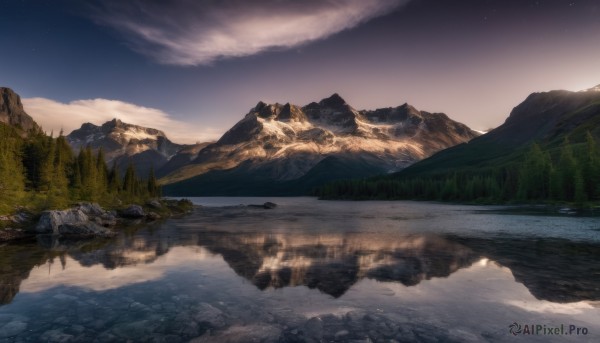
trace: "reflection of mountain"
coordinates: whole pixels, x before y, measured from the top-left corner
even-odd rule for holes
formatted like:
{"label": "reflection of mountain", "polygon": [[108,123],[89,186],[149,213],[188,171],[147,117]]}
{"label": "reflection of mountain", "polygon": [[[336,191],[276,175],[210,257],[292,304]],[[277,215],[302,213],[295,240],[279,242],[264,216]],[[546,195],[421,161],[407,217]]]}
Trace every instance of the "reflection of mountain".
{"label": "reflection of mountain", "polygon": [[237,274],[250,281],[260,289],[289,287],[303,285],[337,297],[341,296],[354,284],[364,278],[401,283],[407,286],[414,286],[425,280],[438,277],[446,277],[460,269],[469,266],[481,257],[486,257],[511,270],[516,280],[526,286],[537,299],[561,303],[600,299],[600,248],[598,244],[547,238],[479,238],[435,235],[405,235],[390,233],[359,233],[353,232],[321,233],[297,231],[288,231],[284,233],[259,233],[246,230],[232,231],[205,230],[201,227],[209,222],[209,218],[193,216],[177,220],[175,225],[168,223],[131,231],[111,240],[74,241],[40,240],[41,245],[0,246],[0,304],[10,303],[18,292],[22,281],[28,278],[32,269],[59,256],[61,264],[75,260],[83,267],[100,265],[109,270],[140,264],[151,264],[177,246],[202,246],[209,251],[220,255]]}
{"label": "reflection of mountain", "polygon": [[457,238],[456,240],[478,253],[510,269],[516,281],[524,284],[537,299],[560,303],[575,302],[585,300],[600,301],[600,246],[594,243],[576,242],[560,239],[543,238],[531,239],[518,239],[514,238],[496,239]]}
{"label": "reflection of mountain", "polygon": [[365,277],[383,281],[393,281],[412,286],[432,277],[446,277],[459,269],[470,265],[478,259],[478,255],[462,245],[434,236],[395,236],[360,233],[314,235],[291,235],[248,233],[250,234],[213,232],[200,235],[200,243],[212,252],[221,254],[236,273],[251,281],[260,289],[305,285],[336,297],[343,295],[353,284]]}

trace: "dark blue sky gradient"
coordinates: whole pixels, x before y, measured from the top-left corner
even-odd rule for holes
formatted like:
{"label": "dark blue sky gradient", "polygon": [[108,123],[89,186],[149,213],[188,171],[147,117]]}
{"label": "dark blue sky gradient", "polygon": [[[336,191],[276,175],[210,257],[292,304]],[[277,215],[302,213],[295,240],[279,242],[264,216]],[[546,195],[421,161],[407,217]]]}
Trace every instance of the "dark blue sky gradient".
{"label": "dark blue sky gradient", "polygon": [[181,66],[160,64],[151,57],[134,51],[127,36],[122,32],[94,21],[91,9],[99,1],[51,0],[0,1],[0,86],[11,87],[25,98],[41,97],[63,102],[96,98],[113,99],[159,109],[192,126],[212,128],[222,134],[260,100],[271,102],[290,102],[303,105],[338,92],[357,109],[395,106],[407,102],[422,110],[442,111],[477,130],[501,124],[510,111],[531,92],[561,88],[577,90],[600,84],[600,1],[520,0],[415,0],[391,13],[325,39],[287,50],[269,51],[250,56],[219,60],[208,66]]}

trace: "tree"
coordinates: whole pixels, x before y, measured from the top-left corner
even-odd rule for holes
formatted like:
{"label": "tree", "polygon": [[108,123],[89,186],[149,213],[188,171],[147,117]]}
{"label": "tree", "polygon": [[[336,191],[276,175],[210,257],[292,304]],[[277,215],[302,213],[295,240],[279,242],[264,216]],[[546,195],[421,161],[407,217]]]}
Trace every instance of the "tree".
{"label": "tree", "polygon": [[155,197],[159,195],[159,187],[155,176],[154,167],[152,166],[150,170],[148,179],[147,184],[147,189],[150,197]]}
{"label": "tree", "polygon": [[129,163],[128,167],[127,167],[123,181],[123,191],[128,195],[136,195],[137,191],[137,182],[135,173],[135,169],[131,163]]}
{"label": "tree", "polygon": [[108,175],[108,189],[109,193],[111,193],[115,194],[121,191],[121,181],[116,161],[114,161],[112,165],[112,167]]}
{"label": "tree", "polygon": [[583,166],[582,171],[582,178],[584,183],[583,187],[588,199],[592,200],[600,198],[600,153],[596,142],[588,130],[586,137],[586,145],[585,154],[582,162]]}
{"label": "tree", "polygon": [[530,199],[534,200],[539,199],[546,199],[549,197],[551,164],[549,155],[543,152],[538,144],[534,142],[529,152],[525,155],[524,160],[519,173],[518,192],[518,197],[522,199]]}
{"label": "tree", "polygon": [[9,213],[14,207],[14,205],[18,205],[25,194],[25,180],[24,169],[21,160],[22,157],[20,152],[23,141],[13,128],[0,123],[0,213]]}
{"label": "tree", "polygon": [[575,194],[575,180],[577,169],[577,164],[573,154],[572,148],[567,137],[562,143],[559,161],[557,167],[559,191],[561,200],[573,201]]}

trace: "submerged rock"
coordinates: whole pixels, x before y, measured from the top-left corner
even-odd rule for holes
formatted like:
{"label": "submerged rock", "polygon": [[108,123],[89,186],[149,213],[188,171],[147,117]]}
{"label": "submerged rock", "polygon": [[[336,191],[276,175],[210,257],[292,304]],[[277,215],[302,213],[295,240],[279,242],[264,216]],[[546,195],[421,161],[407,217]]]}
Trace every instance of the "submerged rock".
{"label": "submerged rock", "polygon": [[264,208],[267,209],[273,209],[277,207],[277,204],[276,204],[272,202],[265,202],[263,205]]}
{"label": "submerged rock", "polygon": [[102,226],[96,224],[92,222],[84,222],[86,223],[64,224],[58,227],[58,233],[61,235],[68,235],[91,236],[112,236],[113,232]]}
{"label": "submerged rock", "polygon": [[121,212],[122,217],[135,219],[136,218],[142,218],[146,216],[146,215],[142,207],[138,205],[130,205]]}
{"label": "submerged rock", "polygon": [[269,209],[273,209],[277,207],[277,204],[276,204],[272,202],[265,202],[265,203],[261,205],[255,204],[251,204],[246,207],[258,208]]}
{"label": "submerged rock", "polygon": [[154,212],[148,212],[146,216],[147,219],[151,221],[157,220],[161,218],[161,217],[158,213]]}

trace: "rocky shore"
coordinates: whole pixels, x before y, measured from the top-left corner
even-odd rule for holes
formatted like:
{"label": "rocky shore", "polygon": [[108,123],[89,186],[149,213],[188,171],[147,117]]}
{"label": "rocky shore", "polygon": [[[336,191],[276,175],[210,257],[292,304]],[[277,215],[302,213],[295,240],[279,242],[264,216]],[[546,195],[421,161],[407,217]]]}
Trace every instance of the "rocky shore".
{"label": "rocky shore", "polygon": [[0,242],[31,238],[40,235],[64,236],[81,238],[90,237],[111,237],[117,234],[119,226],[141,221],[154,221],[173,216],[189,213],[193,207],[192,203],[188,200],[153,199],[143,205],[131,204],[117,209],[109,210],[102,208],[98,203],[78,203],[70,208],[61,210],[49,210],[36,214],[20,208],[14,216],[0,216]]}

